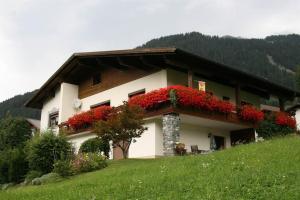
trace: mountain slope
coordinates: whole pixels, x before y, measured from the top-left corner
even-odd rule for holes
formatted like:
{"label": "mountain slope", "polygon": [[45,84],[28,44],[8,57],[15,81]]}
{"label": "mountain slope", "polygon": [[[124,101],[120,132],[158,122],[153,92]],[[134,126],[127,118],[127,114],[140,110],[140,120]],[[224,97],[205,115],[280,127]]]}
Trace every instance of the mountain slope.
{"label": "mountain slope", "polygon": [[51,199],[66,199],[70,200],[85,199],[221,199],[225,200],[244,199],[255,199],[259,200],[268,199],[276,200],[289,199],[300,199],[300,140],[299,136],[291,136],[284,138],[280,138],[255,144],[243,145],[207,155],[189,156],[181,156],[168,158],[154,159],[138,159],[115,161],[110,162],[107,168],[101,170],[72,177],[61,182],[39,186],[32,186],[13,188],[6,191],[0,191],[0,199],[10,200],[19,199],[25,200],[36,199],[42,200]]}
{"label": "mountain slope", "polygon": [[294,35],[289,35],[269,36],[264,39],[245,39],[226,36],[227,37],[209,36],[196,32],[181,34],[167,36],[152,40],[137,48],[164,47],[177,47],[215,61],[252,73],[272,81],[289,87],[294,89],[294,72],[296,67],[300,65],[300,35],[292,34]]}
{"label": "mountain slope", "polygon": [[40,119],[40,110],[36,109],[28,108],[24,107],[25,102],[26,102],[34,95],[36,91],[32,91],[34,92],[29,92],[22,95],[18,95],[11,98],[2,102],[0,102],[0,119],[6,116],[7,114],[12,116],[19,117],[31,118],[36,119]]}

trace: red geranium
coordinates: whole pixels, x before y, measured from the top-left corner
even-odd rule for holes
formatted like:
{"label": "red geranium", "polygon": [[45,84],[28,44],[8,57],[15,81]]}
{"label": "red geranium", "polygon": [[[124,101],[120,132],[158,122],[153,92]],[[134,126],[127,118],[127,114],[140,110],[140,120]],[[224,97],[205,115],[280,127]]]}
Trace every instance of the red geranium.
{"label": "red geranium", "polygon": [[73,129],[77,130],[83,128],[90,127],[95,121],[102,120],[106,120],[107,116],[112,108],[109,106],[100,106],[100,107],[84,112],[82,112],[78,114],[76,114],[68,119],[67,124]]}
{"label": "red geranium", "polygon": [[243,105],[245,106],[242,106],[239,112],[239,115],[242,120],[255,122],[256,123],[262,121],[264,118],[264,113],[256,108],[252,106],[248,105]]}
{"label": "red geranium", "polygon": [[147,110],[149,110],[169,101],[170,101],[170,92],[171,90],[175,91],[176,95],[176,102],[178,106],[187,107],[205,110],[210,111],[216,111],[222,113],[229,113],[233,111],[234,106],[229,102],[219,100],[215,97],[208,93],[191,88],[179,85],[175,85],[177,86],[172,86],[165,88],[158,89],[145,94],[140,95],[133,97],[129,100],[129,104],[133,104],[138,105]]}
{"label": "red geranium", "polygon": [[138,105],[145,109],[150,109],[155,107],[168,101],[169,99],[169,93],[167,88],[160,88],[162,89],[154,90],[145,94],[143,94],[130,98],[129,103],[129,105]]}
{"label": "red geranium", "polygon": [[296,128],[296,122],[295,118],[291,116],[287,113],[283,112],[280,112],[276,114],[275,121],[276,124],[282,126],[287,126],[294,129]]}

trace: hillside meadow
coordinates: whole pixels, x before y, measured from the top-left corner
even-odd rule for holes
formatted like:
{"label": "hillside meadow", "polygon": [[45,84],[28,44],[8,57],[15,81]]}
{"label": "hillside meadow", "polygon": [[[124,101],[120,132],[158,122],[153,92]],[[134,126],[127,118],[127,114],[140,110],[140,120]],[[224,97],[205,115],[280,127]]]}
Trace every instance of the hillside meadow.
{"label": "hillside meadow", "polygon": [[270,199],[274,200],[293,199],[300,199],[300,136],[289,136],[284,138],[279,138],[254,144],[242,145],[222,151],[206,155],[186,156],[155,159],[132,159],[117,161],[109,161],[109,166],[105,169],[89,173],[79,175],[59,182],[38,186],[14,187],[4,191],[0,191],[0,200],[27,200],[31,199],[48,200],[53,199],[57,200],[62,199],[66,200],[77,199],[83,200],[110,199],[226,199],[230,200],[235,199]]}

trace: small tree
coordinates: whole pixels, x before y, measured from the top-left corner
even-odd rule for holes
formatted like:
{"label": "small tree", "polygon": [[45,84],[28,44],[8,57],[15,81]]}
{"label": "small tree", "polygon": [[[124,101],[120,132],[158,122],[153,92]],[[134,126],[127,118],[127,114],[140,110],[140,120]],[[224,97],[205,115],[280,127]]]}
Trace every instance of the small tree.
{"label": "small tree", "polygon": [[142,134],[147,128],[143,126],[144,122],[143,121],[143,109],[137,106],[130,105],[126,102],[122,102],[124,104],[117,108],[113,108],[107,120],[105,121],[102,120],[94,124],[94,130],[100,137],[104,139],[111,140],[115,146],[120,147],[124,156],[122,157],[126,159],[128,155],[128,151],[134,137],[135,138],[141,137]]}

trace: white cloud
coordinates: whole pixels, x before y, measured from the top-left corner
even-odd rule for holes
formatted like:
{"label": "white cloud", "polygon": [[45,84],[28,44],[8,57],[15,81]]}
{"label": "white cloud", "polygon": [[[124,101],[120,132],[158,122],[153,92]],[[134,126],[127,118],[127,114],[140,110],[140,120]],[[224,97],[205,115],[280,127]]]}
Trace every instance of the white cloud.
{"label": "white cloud", "polygon": [[288,33],[300,33],[299,19],[300,2],[296,0],[247,0],[243,1],[233,0],[121,0],[104,0],[0,0],[0,72],[1,76],[0,83],[0,101],[17,94],[32,90],[41,86],[51,74],[55,72],[58,68],[73,52],[133,48],[155,37],[171,34],[194,31],[215,35],[228,35],[248,37],[264,37],[271,34]]}

